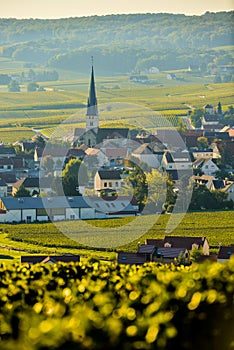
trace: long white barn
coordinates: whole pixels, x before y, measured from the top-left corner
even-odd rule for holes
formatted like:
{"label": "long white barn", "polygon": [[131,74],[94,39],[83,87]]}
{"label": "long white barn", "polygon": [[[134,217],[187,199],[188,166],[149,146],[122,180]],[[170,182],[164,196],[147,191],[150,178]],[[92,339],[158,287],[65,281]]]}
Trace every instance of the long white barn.
{"label": "long white barn", "polygon": [[44,197],[40,198],[28,197],[16,198],[14,197],[10,198],[8,197],[0,199],[0,222],[4,223],[23,222],[29,223],[32,222],[56,221],[65,220],[93,219],[108,218],[138,215],[138,207],[131,198],[121,197],[105,200],[99,197],[85,197],[81,196],[67,197],[60,196],[62,197]]}

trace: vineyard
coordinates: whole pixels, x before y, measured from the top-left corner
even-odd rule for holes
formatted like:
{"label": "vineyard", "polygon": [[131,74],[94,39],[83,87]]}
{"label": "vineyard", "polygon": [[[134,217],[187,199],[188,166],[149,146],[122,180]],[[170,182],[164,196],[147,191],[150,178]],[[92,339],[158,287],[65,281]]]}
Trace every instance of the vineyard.
{"label": "vineyard", "polygon": [[188,267],[180,267],[151,263],[138,266],[118,265],[114,263],[104,264],[98,263],[88,264],[76,263],[48,265],[35,265],[31,266],[27,264],[7,266],[3,264],[0,267],[0,303],[1,307],[0,324],[0,350],[7,350],[125,350],[145,350],[149,349],[166,350],[207,350],[234,349],[232,324],[233,323],[234,261],[232,258],[228,263],[205,263]]}
{"label": "vineyard", "polygon": [[[233,101],[233,83],[212,84],[201,79],[195,82],[187,82],[185,86],[175,82],[172,84],[165,78],[166,71],[159,76],[157,74],[150,77],[152,81],[152,85],[142,86],[142,84],[134,84],[129,82],[129,77],[125,76],[113,77],[96,77],[98,103],[100,108],[100,119],[102,127],[117,126],[116,122],[120,120],[125,127],[132,127],[146,128],[152,131],[156,128],[172,126],[177,127],[179,116],[186,116],[191,107],[196,108],[202,108],[207,102],[215,106],[221,100],[224,111]],[[0,86],[0,128],[6,128],[25,127],[38,129],[42,129],[46,136],[50,136],[54,127],[76,114],[73,124],[79,124],[80,128],[85,119],[85,110],[88,91],[89,77],[83,78],[77,80],[73,80],[42,83],[42,86],[48,91],[40,92],[1,92]],[[3,142],[12,142],[12,137],[2,132],[0,136]],[[113,104],[109,112],[104,110],[102,104]],[[18,135],[22,138],[29,138],[29,132],[25,131]],[[117,104],[122,104],[122,111],[114,110]],[[159,83],[163,76],[164,81],[163,84]],[[162,118],[154,118],[159,114]],[[123,107],[129,105],[128,110]],[[136,107],[131,109],[131,105]],[[153,111],[151,116],[148,114]],[[146,114],[146,107],[148,111]]]}
{"label": "vineyard", "polygon": [[[134,237],[133,228],[135,228],[135,217],[128,218],[108,219],[104,220],[74,221],[60,222],[57,228],[53,223],[27,224],[20,224],[16,225],[4,224],[0,224],[0,246],[9,248],[8,255],[12,248],[23,252],[32,253],[67,253],[80,254],[87,257],[94,257],[100,259],[112,260],[116,258],[115,250],[121,250],[133,252],[137,250],[139,241],[142,245],[147,238],[164,238],[168,221],[171,215],[160,215],[149,230],[142,237]],[[229,245],[234,244],[234,230],[233,211],[223,211],[217,212],[201,212],[187,213],[181,222],[170,234],[180,236],[205,236],[213,250],[211,250],[217,253],[219,245]],[[79,231],[85,233],[89,227],[94,228],[101,229],[102,234],[94,237],[95,233],[92,237],[95,243],[93,249],[89,246],[85,245],[83,239],[79,242],[78,235]],[[109,229],[120,227],[123,232],[129,237],[129,243],[122,246],[118,236],[108,235]],[[142,216],[137,219],[138,230],[143,232],[151,217],[147,216]],[[111,249],[95,249],[95,247],[102,247],[103,236],[106,237],[106,241]],[[175,221],[178,214],[174,214]],[[129,222],[134,225],[128,226]]]}

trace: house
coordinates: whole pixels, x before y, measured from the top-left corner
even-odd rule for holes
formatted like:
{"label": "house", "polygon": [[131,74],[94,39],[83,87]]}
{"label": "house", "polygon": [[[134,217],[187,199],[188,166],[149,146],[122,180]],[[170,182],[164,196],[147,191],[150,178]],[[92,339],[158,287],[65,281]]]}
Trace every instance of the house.
{"label": "house", "polygon": [[170,263],[178,263],[189,264],[190,259],[190,255],[188,249],[184,248],[164,247],[160,248],[157,248],[153,257],[153,261],[158,262],[169,264]]}
{"label": "house", "polygon": [[131,75],[129,79],[131,81],[129,82],[143,83],[147,83],[149,79],[147,75]]}
{"label": "house", "polygon": [[185,248],[172,248],[168,247],[158,248],[154,246],[148,245],[140,245],[137,252],[138,253],[120,252],[119,251],[117,260],[119,264],[131,264],[129,265],[137,264],[135,265],[143,264],[149,262],[169,263],[182,262],[188,265],[189,261],[189,251]]}
{"label": "house", "polygon": [[191,157],[188,151],[176,152],[172,152],[166,151],[163,156],[162,161],[162,166],[166,171],[173,181],[176,181],[184,175],[192,175],[192,164]]}
{"label": "house", "polygon": [[5,172],[12,172],[13,170],[13,160],[10,158],[0,158],[0,173]]}
{"label": "house", "polygon": [[200,176],[193,176],[192,178],[195,183],[201,185],[207,185],[207,184],[209,181],[214,179],[214,177],[210,175],[204,175],[204,174]]}
{"label": "house", "polygon": [[195,169],[199,169],[203,174],[208,175],[214,175],[216,171],[218,171],[220,170],[218,166],[217,166],[210,157],[209,159],[203,158],[199,158],[201,159],[196,159],[193,163],[193,168]]}
{"label": "house", "polygon": [[168,247],[179,248],[183,247],[190,251],[194,249],[201,249],[204,255],[209,255],[209,245],[207,240],[206,237],[197,237],[169,236],[165,236],[164,241],[164,247]]}
{"label": "house", "polygon": [[7,195],[7,188],[8,188],[6,183],[5,181],[0,179],[0,197],[6,197]]}
{"label": "house", "polygon": [[113,191],[119,191],[121,187],[122,181],[120,174],[118,171],[110,170],[98,170],[95,175],[94,180],[94,189],[96,192],[104,190]]}
{"label": "house", "polygon": [[71,262],[80,262],[80,257],[79,255],[75,255],[68,254],[64,255],[51,255],[49,256],[45,255],[41,255],[21,256],[21,263],[27,263],[31,264],[42,263],[51,263],[53,264],[59,262],[66,262],[64,263]]}
{"label": "house", "polygon": [[0,198],[0,222],[24,222],[28,223],[33,222],[70,220],[89,219],[94,219],[129,216],[135,216],[138,212],[132,203],[132,198],[126,197],[111,198],[107,200],[97,197],[90,197],[76,196],[72,197],[58,196],[53,197],[22,197],[18,198],[14,197],[11,198],[7,197]]}
{"label": "house", "polygon": [[171,151],[172,152],[166,151],[163,156],[162,160],[162,164],[166,171],[171,170],[181,170],[192,169],[192,164],[190,155],[188,151],[177,152]]}
{"label": "house", "polygon": [[6,173],[1,173],[0,175],[0,179],[4,181],[7,185],[7,192],[8,196],[11,196],[12,194],[12,186],[17,180],[16,176],[14,175],[16,174]]}
{"label": "house", "polygon": [[189,252],[193,249],[202,249],[204,255],[209,255],[209,245],[207,240],[206,237],[197,237],[177,236],[165,236],[164,239],[146,239],[146,244],[160,248],[166,247],[179,248],[186,248]]}
{"label": "house", "polygon": [[137,253],[131,252],[118,252],[118,255],[117,260],[118,264],[122,264],[137,265],[143,264],[146,262],[145,257],[144,255],[141,255]]}
{"label": "house", "polygon": [[217,262],[225,262],[229,260],[232,255],[233,257],[234,253],[234,245],[230,245],[232,246],[221,246],[219,249],[218,256],[217,260],[219,261]]}
{"label": "house", "polygon": [[233,200],[234,202],[234,182],[232,181],[225,181],[225,186],[223,190],[222,191],[226,193],[227,193],[227,199],[229,200]]}
{"label": "house", "polygon": [[152,168],[156,169],[160,167],[162,160],[164,152],[164,146],[162,143],[158,142],[156,143],[144,143],[137,148],[132,152],[132,156],[138,159]]}
{"label": "house", "polygon": [[219,103],[218,111],[216,111],[212,105],[208,104],[204,106],[204,114],[201,120],[201,128],[202,130],[219,131],[225,126],[220,123],[221,116],[222,118],[222,113],[221,104]]}
{"label": "house", "polygon": [[128,157],[128,148],[118,147],[119,148],[114,147],[110,147],[106,146],[108,147],[101,147],[101,150],[106,157],[107,159],[108,164],[112,167],[120,166],[124,164],[124,159]]}
{"label": "house", "polygon": [[202,150],[196,149],[191,150],[192,154],[195,160],[196,159],[201,159],[199,158],[207,159],[211,158],[212,159],[214,155],[213,154],[213,150],[212,148],[210,149],[206,149]]}
{"label": "house", "polygon": [[5,147],[5,145],[0,145],[0,159],[5,158],[11,158],[16,156],[16,152],[14,148],[15,147]]}
{"label": "house", "polygon": [[83,160],[85,156],[85,151],[81,149],[77,148],[70,148],[67,153],[67,155],[66,155],[68,159],[76,159]]}

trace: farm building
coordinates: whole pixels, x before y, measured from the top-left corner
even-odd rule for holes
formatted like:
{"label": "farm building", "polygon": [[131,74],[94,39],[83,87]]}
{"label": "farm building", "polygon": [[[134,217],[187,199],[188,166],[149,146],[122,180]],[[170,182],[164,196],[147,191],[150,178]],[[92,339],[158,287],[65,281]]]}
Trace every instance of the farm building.
{"label": "farm building", "polygon": [[129,216],[137,215],[139,209],[132,203],[132,199],[127,197],[109,198],[105,200],[103,198],[93,197],[74,196],[74,197],[62,197],[45,197],[41,198],[37,197],[30,197],[12,198],[6,197],[0,199],[0,222],[24,222],[28,223],[35,222],[71,220],[108,218],[115,217]]}

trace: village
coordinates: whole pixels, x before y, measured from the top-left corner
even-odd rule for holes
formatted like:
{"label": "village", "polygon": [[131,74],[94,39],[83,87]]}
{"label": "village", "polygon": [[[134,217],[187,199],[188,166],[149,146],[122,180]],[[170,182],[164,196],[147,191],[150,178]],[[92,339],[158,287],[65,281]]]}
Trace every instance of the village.
{"label": "village", "polygon": [[[103,219],[142,215],[145,204],[142,194],[142,188],[138,188],[138,193],[133,189],[132,193],[126,190],[126,185],[134,174],[145,168],[152,174],[156,171],[165,174],[170,181],[173,200],[166,205],[161,202],[150,214],[170,212],[169,207],[173,207],[181,187],[181,178],[186,177],[193,184],[201,203],[199,208],[195,206],[193,197],[187,207],[181,209],[211,209],[205,206],[203,196],[214,193],[220,196],[221,209],[233,209],[234,193],[233,163],[234,147],[234,130],[232,125],[223,125],[223,113],[221,103],[214,107],[208,104],[204,106],[199,128],[192,127],[185,130],[161,128],[154,134],[150,134],[143,130],[124,128],[99,128],[99,113],[95,87],[94,70],[92,65],[90,85],[86,116],[86,128],[75,128],[73,134],[66,137],[66,152],[60,143],[47,147],[49,141],[42,133],[37,133],[32,140],[17,140],[11,145],[0,144],[0,223],[25,223],[87,219]],[[139,264],[150,261],[167,262],[179,261],[185,264],[190,264],[190,253],[194,247],[202,249],[202,255],[209,258],[209,246],[205,237],[185,237],[167,237],[163,240],[146,240],[146,245],[140,245],[136,253],[118,253],[118,263]],[[61,189],[71,174],[63,172],[72,165],[79,171],[82,162],[85,168],[83,180],[76,173],[76,179],[66,183],[68,190]],[[220,247],[219,259],[228,259],[233,252],[233,247]],[[139,177],[133,178],[138,187]],[[192,125],[188,115],[187,124]],[[214,197],[213,202],[217,205],[218,200]]]}

